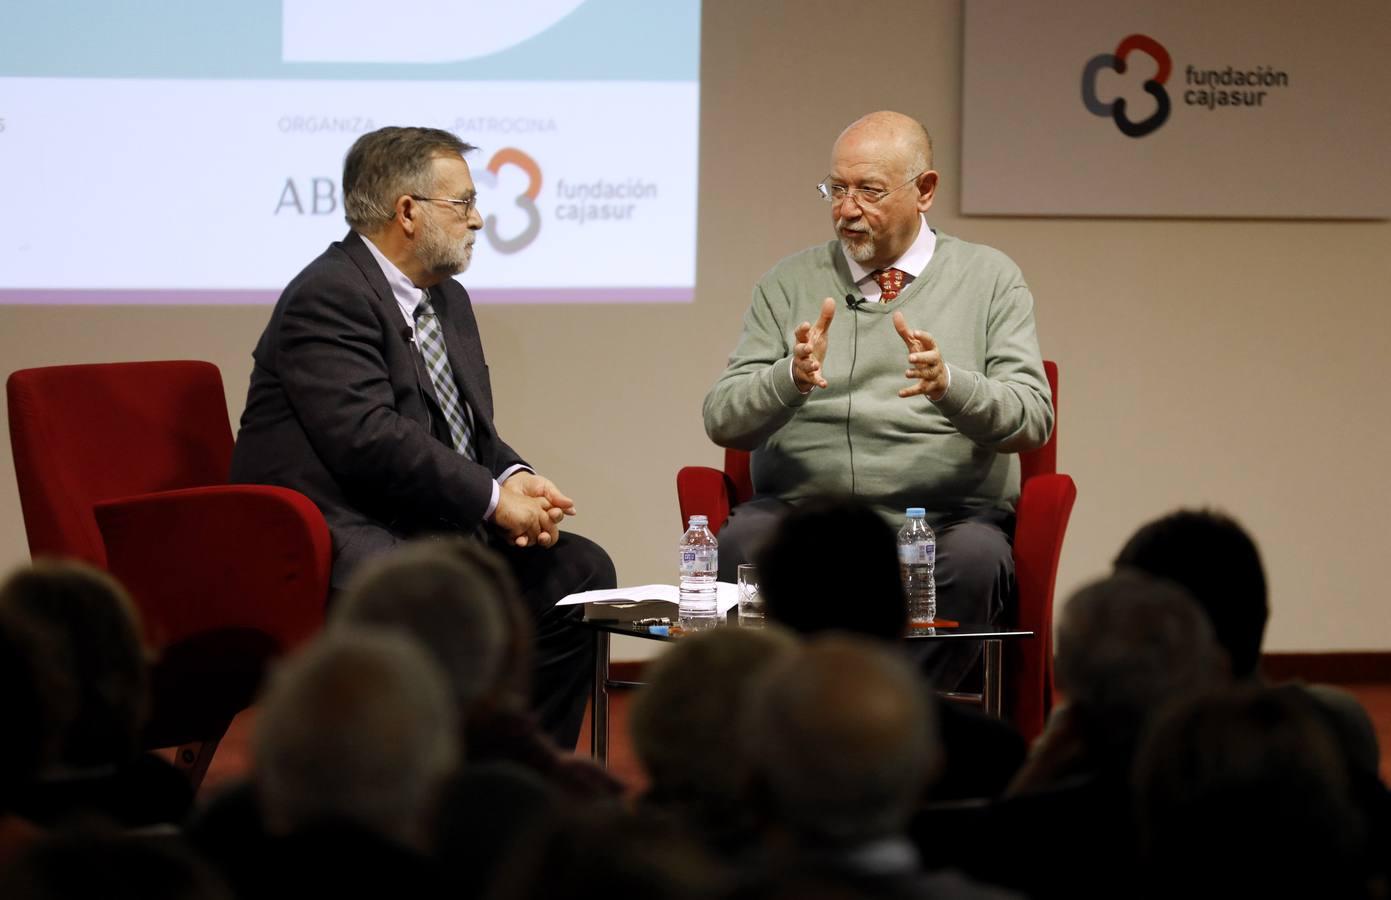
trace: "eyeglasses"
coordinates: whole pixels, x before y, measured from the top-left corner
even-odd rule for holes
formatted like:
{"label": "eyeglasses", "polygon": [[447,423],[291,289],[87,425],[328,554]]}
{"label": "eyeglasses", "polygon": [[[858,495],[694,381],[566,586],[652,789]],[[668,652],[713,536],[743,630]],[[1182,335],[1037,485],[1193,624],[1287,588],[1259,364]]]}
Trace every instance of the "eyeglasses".
{"label": "eyeglasses", "polygon": [[426,201],[444,203],[452,205],[461,218],[467,219],[471,211],[476,210],[477,197],[473,196],[465,199],[438,198],[415,195],[410,195],[415,201]]}
{"label": "eyeglasses", "polygon": [[874,206],[891,194],[913,183],[928,170],[924,170],[897,187],[889,189],[851,188],[844,185],[824,181],[816,186],[819,196],[824,200],[837,204],[841,203],[848,196],[859,206]]}

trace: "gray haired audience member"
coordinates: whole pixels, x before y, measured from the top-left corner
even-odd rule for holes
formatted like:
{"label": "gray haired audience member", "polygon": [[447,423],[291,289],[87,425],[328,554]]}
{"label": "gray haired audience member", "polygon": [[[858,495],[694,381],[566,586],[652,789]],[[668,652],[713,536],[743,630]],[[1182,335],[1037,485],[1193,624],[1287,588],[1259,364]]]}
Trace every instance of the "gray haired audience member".
{"label": "gray haired audience member", "polygon": [[280,835],[325,822],[345,822],[407,846],[419,846],[423,841],[438,787],[455,770],[459,758],[457,718],[444,675],[414,642],[401,635],[340,628],[325,634],[275,671],[256,728],[254,777],[269,831]]}
{"label": "gray haired audience member", "polygon": [[1215,640],[1211,626],[1191,596],[1178,585],[1137,572],[1122,571],[1083,587],[1067,601],[1057,628],[1056,676],[1066,700],[1055,712],[1012,787],[1012,793],[1049,785],[1076,774],[1125,778],[1143,726],[1163,704],[1224,684],[1228,680],[1227,661]]}
{"label": "gray haired audience member", "polygon": [[779,869],[803,873],[812,869],[893,896],[995,896],[993,892],[951,874],[925,874],[904,832],[925,788],[941,769],[942,753],[935,716],[912,665],[902,655],[868,639],[839,634],[812,637],[798,652],[773,664],[759,677],[741,717],[740,751],[747,761],[751,802],[767,821],[764,844],[773,866],[770,877],[776,880]]}
{"label": "gray haired audience member", "polygon": [[506,761],[526,767],[572,798],[584,800],[607,799],[621,794],[621,784],[593,762],[573,756],[572,748],[559,748],[541,731],[530,709],[533,660],[533,628],[513,574],[497,553],[474,540],[457,536],[441,536],[412,542],[370,562],[354,577],[335,611],[334,622],[347,626],[397,629],[424,647],[449,676],[469,763]]}
{"label": "gray haired audience member", "polygon": [[[1260,655],[1269,611],[1267,582],[1260,554],[1254,540],[1236,520],[1226,514],[1211,510],[1179,509],[1144,525],[1127,541],[1115,560],[1116,567],[1136,569],[1177,583],[1189,591],[1212,623],[1217,639],[1230,658],[1233,678],[1260,683]],[[1376,732],[1366,711],[1349,691],[1330,685],[1303,685],[1336,731],[1358,778],[1368,783],[1378,780],[1380,750]]]}
{"label": "gray haired audience member", "polygon": [[630,712],[629,726],[634,748],[651,781],[643,800],[653,808],[671,813],[710,846],[726,854],[747,848],[747,832],[751,825],[742,792],[744,776],[738,758],[730,753],[739,743],[742,708],[747,704],[751,685],[768,666],[793,654],[799,645],[793,635],[773,625],[764,629],[721,629],[684,638],[653,664],[647,684],[637,693]]}
{"label": "gray haired audience member", "polygon": [[353,578],[332,612],[335,625],[380,627],[398,630],[421,644],[446,673],[459,717],[465,717],[478,699],[493,689],[502,667],[508,630],[502,606],[510,599],[499,595],[497,576],[485,569],[486,549],[447,539],[443,542],[427,541],[409,544],[367,562]]}
{"label": "gray haired audience member", "polygon": [[[1136,572],[1121,572],[1085,586],[1068,600],[1057,623],[1056,674],[1066,702],[1056,708],[1005,798],[991,807],[983,823],[944,832],[954,843],[959,864],[970,873],[1039,898],[1131,896],[1134,892],[1135,838],[1131,822],[1129,773],[1136,744],[1154,715],[1166,704],[1228,683],[1225,659],[1214,639],[1211,626],[1186,591],[1174,584]],[[1088,848],[1084,863],[1058,864],[1075,855],[1079,846]]]}

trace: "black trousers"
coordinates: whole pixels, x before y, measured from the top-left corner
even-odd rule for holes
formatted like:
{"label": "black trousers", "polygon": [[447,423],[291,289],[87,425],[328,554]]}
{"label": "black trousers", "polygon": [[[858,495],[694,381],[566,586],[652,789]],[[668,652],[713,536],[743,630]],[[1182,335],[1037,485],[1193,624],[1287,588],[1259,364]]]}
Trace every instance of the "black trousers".
{"label": "black trousers", "polygon": [[517,580],[535,628],[532,691],[532,705],[541,726],[564,751],[575,749],[592,683],[594,665],[593,634],[576,623],[583,618],[583,605],[558,607],[554,604],[566,595],[587,590],[608,589],[617,587],[616,570],[608,554],[596,543],[577,534],[562,532],[557,543],[549,548],[518,548],[495,537],[488,542],[507,562]]}
{"label": "black trousers", "polygon": [[[1014,525],[1013,514],[1003,510],[976,510],[950,518],[933,527],[937,540],[935,573],[938,617],[972,624],[995,624],[1007,605],[1013,604],[1016,590],[1011,538]],[[719,534],[719,580],[735,582],[738,564],[752,561],[760,543],[772,533],[780,519],[793,507],[785,501],[769,496],[757,496],[735,507]],[[912,651],[919,660],[923,672],[941,690],[953,690],[961,684],[983,652],[982,643],[955,641],[912,641]],[[853,608],[847,608],[847,615],[853,615]]]}

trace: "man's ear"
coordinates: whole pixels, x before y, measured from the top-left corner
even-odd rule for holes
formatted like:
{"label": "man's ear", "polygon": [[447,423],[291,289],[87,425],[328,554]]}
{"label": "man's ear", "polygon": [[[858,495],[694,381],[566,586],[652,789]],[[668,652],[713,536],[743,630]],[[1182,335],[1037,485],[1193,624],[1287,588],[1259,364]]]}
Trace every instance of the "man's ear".
{"label": "man's ear", "polygon": [[408,194],[403,194],[397,198],[394,208],[394,220],[407,236],[413,236],[418,226],[418,219],[420,208],[414,199]]}
{"label": "man's ear", "polygon": [[938,172],[929,169],[917,178],[916,183],[919,193],[917,205],[920,212],[925,213],[930,209],[934,199],[939,180]]}

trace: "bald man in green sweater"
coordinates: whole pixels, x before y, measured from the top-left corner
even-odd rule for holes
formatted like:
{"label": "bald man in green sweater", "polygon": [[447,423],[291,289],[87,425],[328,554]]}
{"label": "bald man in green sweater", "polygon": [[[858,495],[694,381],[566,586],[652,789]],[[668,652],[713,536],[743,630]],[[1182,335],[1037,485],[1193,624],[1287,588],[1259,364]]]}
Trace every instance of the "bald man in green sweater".
{"label": "bald man in green sweater", "polygon": [[[751,450],[755,498],[737,508],[721,531],[720,578],[729,580],[791,503],[822,493],[853,493],[871,502],[897,526],[909,506],[924,506],[938,538],[937,577],[939,617],[972,622],[994,621],[1014,593],[1010,537],[1021,475],[1016,453],[1044,445],[1052,428],[1053,409],[1035,332],[1032,296],[1017,266],[1003,253],[932,230],[926,220],[940,176],[932,170],[931,139],[922,124],[900,113],[876,111],[850,124],[833,146],[830,174],[818,188],[831,207],[837,239],[782,259],[758,284],[730,363],[704,400],[705,431],[720,446]],[[956,684],[979,647],[927,665],[943,688]],[[826,565],[827,547],[808,548],[808,564]]]}

